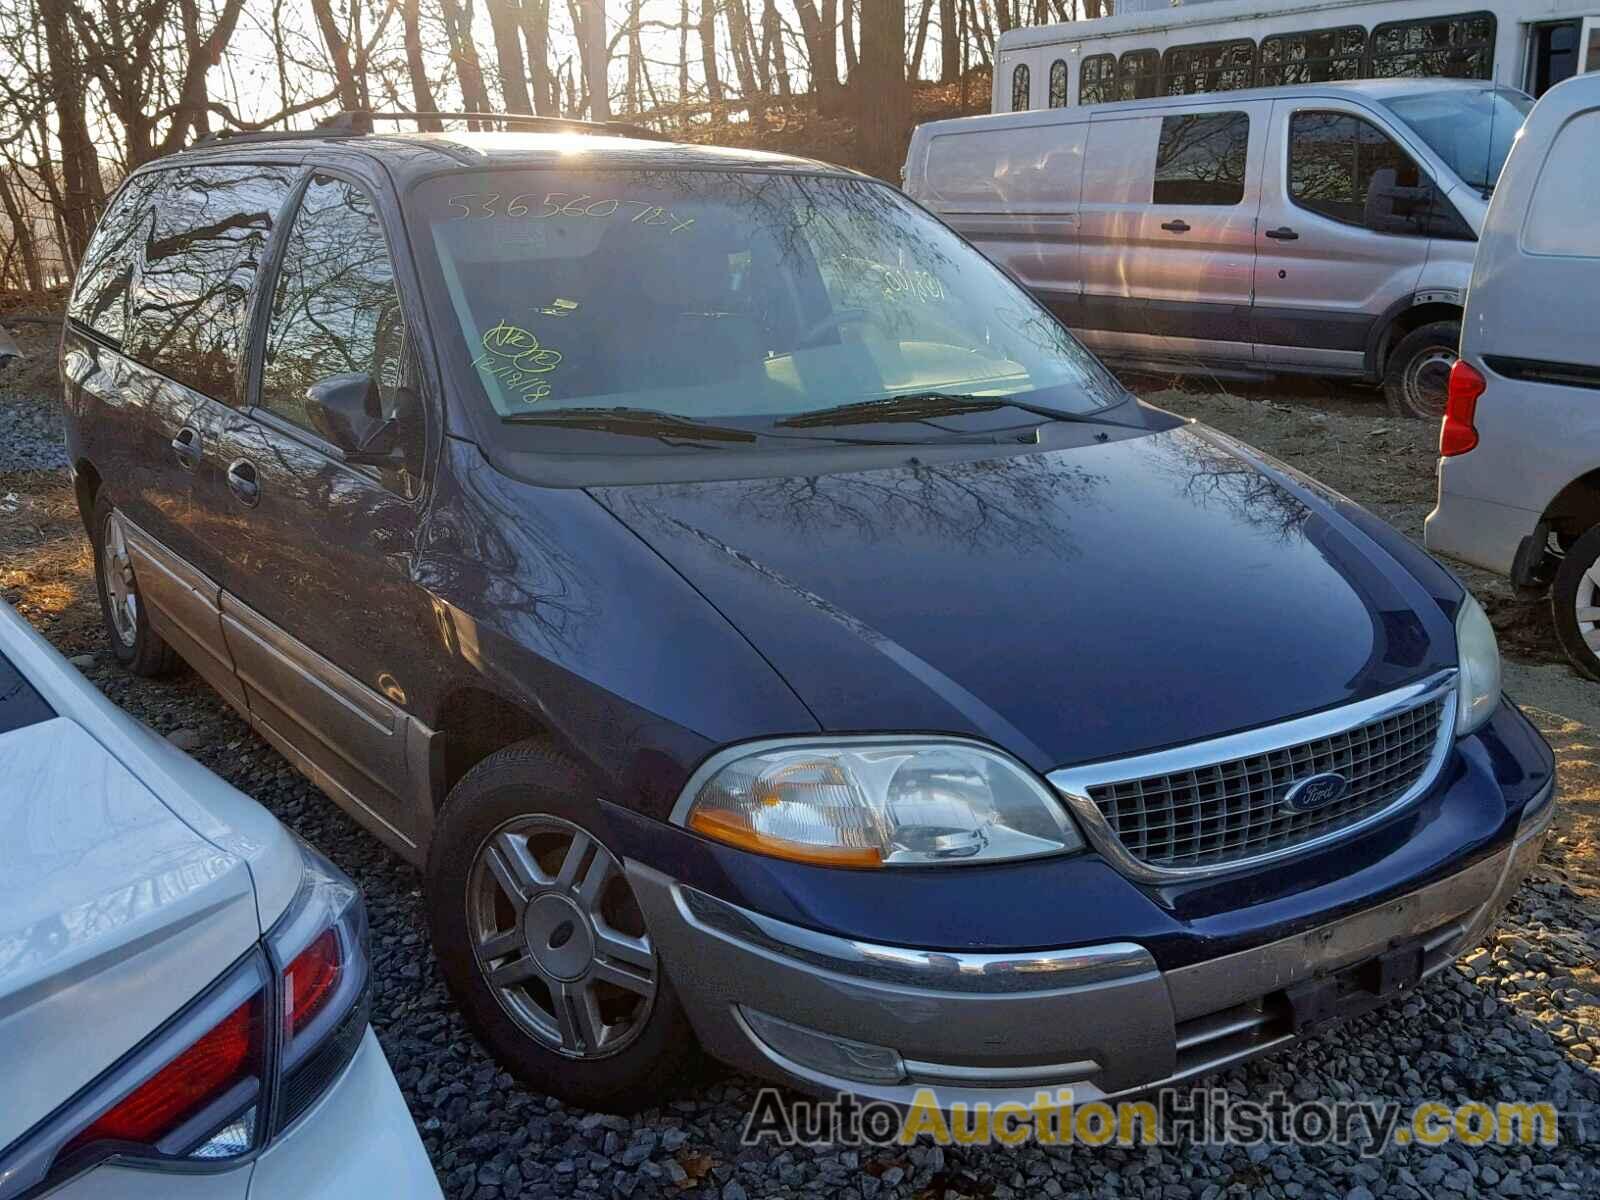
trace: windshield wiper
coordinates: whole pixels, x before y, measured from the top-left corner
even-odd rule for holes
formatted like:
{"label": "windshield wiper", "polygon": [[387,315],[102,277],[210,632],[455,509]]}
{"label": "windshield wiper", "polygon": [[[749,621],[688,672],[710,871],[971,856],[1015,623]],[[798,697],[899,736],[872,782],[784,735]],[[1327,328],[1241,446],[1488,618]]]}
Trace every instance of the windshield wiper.
{"label": "windshield wiper", "polygon": [[749,430],[707,423],[662,410],[620,407],[577,407],[564,409],[507,414],[503,419],[510,423],[539,424],[599,431],[631,436],[655,437],[670,442],[675,440],[732,443],[755,443],[759,435]]}
{"label": "windshield wiper", "polygon": [[1053,421],[1076,422],[1121,425],[1125,423],[1106,419],[1099,410],[1088,413],[1068,412],[1008,397],[981,397],[976,395],[930,391],[894,395],[866,401],[850,403],[799,415],[777,422],[781,426],[804,427],[903,421],[923,421],[938,417],[984,412],[1010,407]]}

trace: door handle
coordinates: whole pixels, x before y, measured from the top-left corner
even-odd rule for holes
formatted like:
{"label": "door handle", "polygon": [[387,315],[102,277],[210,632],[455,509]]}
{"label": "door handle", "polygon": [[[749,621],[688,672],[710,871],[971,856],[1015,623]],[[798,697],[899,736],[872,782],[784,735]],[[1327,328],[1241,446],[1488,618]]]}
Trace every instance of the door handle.
{"label": "door handle", "polygon": [[227,480],[230,489],[239,501],[249,507],[253,507],[258,503],[260,496],[260,488],[256,469],[252,463],[245,459],[237,459],[227,468]]}
{"label": "door handle", "polygon": [[1189,231],[1191,226],[1180,218],[1172,221],[1162,223],[1161,228],[1169,232],[1176,233],[1185,233]]}
{"label": "door handle", "polygon": [[1299,236],[1297,232],[1286,226],[1266,231],[1265,236],[1272,239],[1282,241],[1289,241],[1298,240]]}
{"label": "door handle", "polygon": [[202,451],[202,443],[199,433],[192,427],[184,426],[179,431],[170,444],[173,451],[181,467],[186,470],[192,470],[199,461]]}

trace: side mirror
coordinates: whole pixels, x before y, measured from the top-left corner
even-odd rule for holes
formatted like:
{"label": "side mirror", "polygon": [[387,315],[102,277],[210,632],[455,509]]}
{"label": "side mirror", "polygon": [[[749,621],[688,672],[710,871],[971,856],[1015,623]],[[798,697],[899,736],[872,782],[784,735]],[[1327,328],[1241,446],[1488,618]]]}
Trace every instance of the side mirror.
{"label": "side mirror", "polygon": [[1375,231],[1404,234],[1423,235],[1427,234],[1426,219],[1431,208],[1434,190],[1430,183],[1412,187],[1397,184],[1397,172],[1392,168],[1385,168],[1375,172],[1369,186],[1364,205],[1364,226]]}
{"label": "side mirror", "polygon": [[367,372],[349,372],[323,378],[310,386],[306,394],[310,404],[308,413],[318,433],[346,453],[359,449],[381,418],[381,403],[375,382]]}
{"label": "side mirror", "polygon": [[395,390],[392,415],[379,419],[371,426],[359,445],[345,453],[345,461],[350,464],[379,466],[391,463],[399,452],[413,448],[407,445],[408,440],[415,444],[421,414],[420,399],[411,388],[402,386]]}

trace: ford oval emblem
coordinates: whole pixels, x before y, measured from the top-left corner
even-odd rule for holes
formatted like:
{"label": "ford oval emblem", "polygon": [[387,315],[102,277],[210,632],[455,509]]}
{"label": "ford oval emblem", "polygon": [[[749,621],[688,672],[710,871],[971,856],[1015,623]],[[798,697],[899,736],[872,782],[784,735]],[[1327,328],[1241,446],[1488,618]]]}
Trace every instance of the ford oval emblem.
{"label": "ford oval emblem", "polygon": [[1294,782],[1284,797],[1283,806],[1294,812],[1309,812],[1322,808],[1335,802],[1345,795],[1349,787],[1348,779],[1338,773],[1325,772]]}

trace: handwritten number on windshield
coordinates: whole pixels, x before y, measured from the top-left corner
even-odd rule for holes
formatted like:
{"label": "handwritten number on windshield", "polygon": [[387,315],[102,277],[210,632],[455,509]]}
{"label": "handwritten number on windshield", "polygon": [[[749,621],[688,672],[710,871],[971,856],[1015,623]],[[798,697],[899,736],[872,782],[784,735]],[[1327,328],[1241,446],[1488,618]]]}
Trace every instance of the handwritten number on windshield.
{"label": "handwritten number on windshield", "polygon": [[664,207],[641,201],[616,198],[597,198],[589,194],[549,192],[539,201],[535,192],[511,196],[501,208],[502,193],[474,193],[454,195],[448,198],[453,220],[487,219],[500,216],[531,219],[547,219],[560,216],[605,219],[622,214],[632,223],[666,227],[670,235],[693,228],[695,217],[681,217]]}

